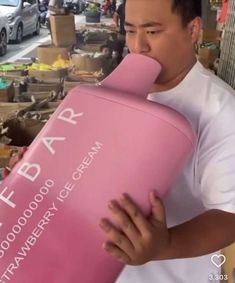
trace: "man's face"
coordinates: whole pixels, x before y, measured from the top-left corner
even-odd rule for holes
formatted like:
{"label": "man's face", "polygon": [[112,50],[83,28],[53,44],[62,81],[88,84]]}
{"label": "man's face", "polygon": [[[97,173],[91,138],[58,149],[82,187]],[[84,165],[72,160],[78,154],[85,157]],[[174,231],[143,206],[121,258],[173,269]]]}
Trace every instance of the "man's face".
{"label": "man's face", "polygon": [[160,62],[163,68],[162,72],[158,80],[163,83],[174,79],[181,72],[195,60],[194,48],[194,44],[197,39],[200,26],[200,20],[193,21],[185,27],[182,24],[181,16],[172,12],[172,0],[127,0],[126,5],[126,9],[125,28],[127,32],[127,44],[131,52],[146,55],[155,59]]}

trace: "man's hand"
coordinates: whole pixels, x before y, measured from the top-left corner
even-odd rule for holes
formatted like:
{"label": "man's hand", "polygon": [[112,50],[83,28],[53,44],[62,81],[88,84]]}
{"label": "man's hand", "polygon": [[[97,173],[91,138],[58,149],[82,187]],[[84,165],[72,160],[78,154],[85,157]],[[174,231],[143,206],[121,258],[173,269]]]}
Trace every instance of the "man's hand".
{"label": "man's hand", "polygon": [[125,264],[134,265],[140,265],[153,260],[157,260],[183,258],[188,258],[202,256],[222,249],[235,242],[235,214],[216,209],[208,210],[185,222],[167,229],[165,215],[164,207],[160,200],[151,193],[150,196],[150,203],[152,207],[152,215],[147,219],[128,196],[124,195],[122,199],[118,202],[114,200],[110,202],[109,207],[113,214],[113,218],[119,229],[106,219],[102,219],[100,225],[106,234],[108,241],[103,244],[103,248],[109,253]]}
{"label": "man's hand", "polygon": [[9,175],[12,169],[22,158],[27,149],[27,147],[23,147],[21,148],[20,148],[18,152],[13,154],[11,157],[10,162],[9,160],[9,164],[6,168],[5,166],[4,175],[5,177]]}
{"label": "man's hand", "polygon": [[114,226],[108,219],[101,219],[100,226],[107,236],[107,242],[103,243],[103,248],[110,254],[125,264],[134,265],[140,265],[155,259],[159,255],[164,254],[164,251],[168,249],[170,245],[170,234],[166,225],[165,212],[164,207],[160,199],[155,196],[153,192],[151,192],[149,197],[152,210],[151,216],[147,218],[143,214],[128,195],[124,194],[119,201],[113,200],[107,205],[113,214],[113,218],[119,229]]}

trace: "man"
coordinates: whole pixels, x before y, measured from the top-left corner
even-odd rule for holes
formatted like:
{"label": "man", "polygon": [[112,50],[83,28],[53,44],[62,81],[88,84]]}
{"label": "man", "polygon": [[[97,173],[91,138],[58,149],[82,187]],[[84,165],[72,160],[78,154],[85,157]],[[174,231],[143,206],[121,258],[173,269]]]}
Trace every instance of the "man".
{"label": "man", "polygon": [[103,8],[104,13],[102,14],[106,15],[110,15],[111,13],[111,3],[112,5],[111,0],[105,0],[102,6]]}
{"label": "man", "polygon": [[[128,265],[115,283],[197,283],[220,282],[220,278],[227,280],[226,276],[220,277],[220,264],[219,250],[235,241],[235,128],[233,124],[235,120],[235,103],[234,90],[221,80],[205,69],[196,59],[194,46],[198,39],[201,27],[201,0],[126,0],[126,17],[125,24],[127,44],[131,52],[142,54],[154,58],[162,64],[162,71],[152,88],[148,99],[170,106],[185,115],[191,123],[198,137],[198,143],[194,153],[168,195],[165,199],[160,200],[153,191],[150,195],[150,202],[153,214],[149,217],[145,217],[129,197],[124,194],[119,200],[111,200],[108,206],[113,214],[113,219],[102,219],[100,225],[108,240],[102,246],[111,256]],[[115,228],[112,223],[117,224],[120,229]]]}
{"label": "man", "polygon": [[119,64],[121,62],[123,58],[122,56],[126,41],[125,38],[126,32],[124,27],[125,17],[125,8],[126,0],[123,0],[123,1],[118,7],[116,12],[114,13],[113,18],[115,24],[118,30],[117,42],[117,46],[115,52],[116,50],[118,55],[117,60]]}
{"label": "man", "polygon": [[123,0],[123,1],[118,7],[115,13],[114,14],[113,19],[115,24],[117,28],[119,33],[123,35],[127,34],[126,33],[124,26],[125,18],[125,6],[126,0]]}
{"label": "man", "polygon": [[111,13],[113,16],[116,10],[116,0],[112,0],[111,3]]}

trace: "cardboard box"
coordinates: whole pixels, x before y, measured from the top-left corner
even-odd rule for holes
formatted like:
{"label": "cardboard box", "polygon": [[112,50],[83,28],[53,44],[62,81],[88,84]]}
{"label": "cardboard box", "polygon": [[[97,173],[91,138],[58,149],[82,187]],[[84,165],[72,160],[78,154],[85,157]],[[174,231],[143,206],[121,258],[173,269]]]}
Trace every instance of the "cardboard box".
{"label": "cardboard box", "polygon": [[22,94],[26,97],[24,98],[28,98],[29,101],[32,97],[33,97],[36,102],[40,102],[41,101],[49,98],[50,96],[50,92],[26,92],[28,93],[24,93]]}
{"label": "cardboard box", "polygon": [[68,68],[64,68],[64,69],[55,70],[45,71],[33,70],[29,70],[29,76],[37,79],[43,81],[60,81],[68,75]]}
{"label": "cardboard box", "polygon": [[50,16],[50,20],[52,39],[53,45],[57,46],[58,47],[70,46],[76,44],[76,43],[75,22],[73,13],[68,15],[52,15]]}
{"label": "cardboard box", "polygon": [[106,41],[109,40],[110,35],[111,34],[103,30],[97,30],[99,29],[92,31],[88,30],[85,34],[85,40],[86,44],[98,44]]}
{"label": "cardboard box", "polygon": [[4,89],[0,89],[0,102],[13,102],[14,98],[14,93],[15,95],[13,84],[11,84],[11,85]]}
{"label": "cardboard box", "polygon": [[101,43],[91,44],[79,44],[78,42],[78,48],[83,51],[90,52],[100,52],[100,49],[102,45],[106,44],[106,42],[99,42]]}
{"label": "cardboard box", "polygon": [[24,109],[28,107],[32,104],[32,102],[16,103],[9,102],[11,103],[5,102],[0,102],[0,120],[4,121],[10,118],[11,117],[15,116],[17,112]]}
{"label": "cardboard box", "polygon": [[15,70],[11,71],[0,71],[0,75],[1,77],[4,76],[9,76],[7,75],[12,76],[21,76],[25,75],[25,71],[23,70]]}
{"label": "cardboard box", "polygon": [[200,48],[198,54],[198,60],[202,63],[204,67],[209,68],[213,67],[214,62],[219,56],[219,51],[218,49],[204,48]]}
{"label": "cardboard box", "polygon": [[[90,82],[82,81],[71,81],[66,79],[65,81],[64,79],[63,95],[67,95],[68,92],[74,88],[82,84],[87,84]],[[98,80],[95,80],[94,84],[99,82],[98,81]]]}
{"label": "cardboard box", "polygon": [[55,91],[57,94],[61,92],[63,87],[61,83],[57,82],[59,83],[41,82],[43,83],[28,83],[27,86],[27,91],[32,93],[35,92],[46,92]]}
{"label": "cardboard box", "polygon": [[69,54],[72,49],[72,46],[64,47],[58,47],[51,45],[41,45],[37,47],[37,56],[40,63],[51,65],[60,57],[65,60],[69,60]]}
{"label": "cardboard box", "polygon": [[199,43],[205,43],[212,42],[218,45],[220,43],[221,39],[221,31],[215,30],[201,30],[199,41]]}
{"label": "cardboard box", "polygon": [[89,72],[93,72],[100,71],[103,67],[107,60],[106,61],[103,55],[102,57],[102,55],[96,58],[94,58],[87,54],[88,55],[73,54],[71,57],[71,61],[74,66],[78,67],[79,70],[83,70]]}

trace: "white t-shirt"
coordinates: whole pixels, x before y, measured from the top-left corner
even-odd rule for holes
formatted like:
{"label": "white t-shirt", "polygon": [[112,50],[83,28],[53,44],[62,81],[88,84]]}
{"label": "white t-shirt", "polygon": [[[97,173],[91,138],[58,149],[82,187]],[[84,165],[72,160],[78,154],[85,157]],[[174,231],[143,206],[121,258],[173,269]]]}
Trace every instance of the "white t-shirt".
{"label": "white t-shirt", "polygon": [[[235,213],[235,95],[235,91],[224,82],[207,70],[198,62],[197,62],[182,82],[177,86],[171,90],[158,93],[153,93],[149,94],[148,99],[171,107],[183,114],[191,123],[198,137],[198,142],[197,147],[193,155],[188,162],[169,194],[164,201],[166,207],[168,226],[174,226],[190,219],[210,209],[219,209]],[[213,279],[211,274],[220,274],[220,269],[211,263],[211,255],[205,255],[200,257],[185,259],[154,261],[141,266],[126,266],[116,283],[203,283],[220,282]]]}

